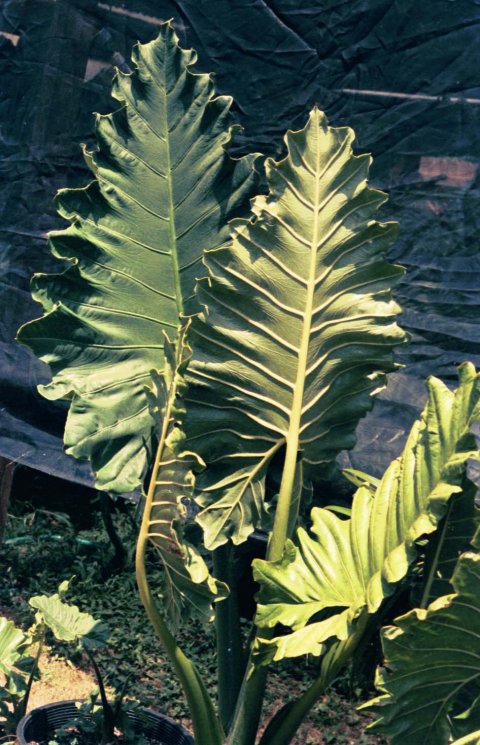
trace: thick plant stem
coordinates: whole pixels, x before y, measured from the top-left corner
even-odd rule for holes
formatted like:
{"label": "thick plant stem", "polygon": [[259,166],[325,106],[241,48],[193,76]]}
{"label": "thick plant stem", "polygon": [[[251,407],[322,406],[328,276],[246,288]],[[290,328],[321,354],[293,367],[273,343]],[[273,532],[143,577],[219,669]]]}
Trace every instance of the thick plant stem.
{"label": "thick plant stem", "polygon": [[247,672],[239,695],[233,723],[226,741],[227,745],[254,745],[258,728],[264,696],[267,674],[266,668],[261,668],[254,671],[251,658],[248,663]]}
{"label": "thick plant stem", "polygon": [[147,494],[136,550],[136,578],[140,596],[148,617],[155,631],[168,655],[183,688],[189,707],[196,741],[196,745],[222,745],[224,738],[222,728],[209,695],[196,667],[185,655],[178,646],[158,608],[149,585],[145,565],[146,551],[149,540],[149,523],[160,466],[173,410],[173,403],[176,393],[174,384],[168,396],[158,448]]}
{"label": "thick plant stem", "polygon": [[158,609],[150,589],[145,570],[145,552],[147,540],[146,532],[142,530],[137,544],[136,567],[136,574],[140,597],[145,608],[148,617],[155,631],[168,655],[183,688],[189,707],[196,741],[196,745],[221,745],[224,741],[222,729],[210,698],[196,667],[185,655],[176,643]]}
{"label": "thick plant stem", "polygon": [[[292,499],[294,490],[297,486],[298,476],[297,459],[299,439],[300,413],[300,404],[301,400],[298,396],[297,404],[293,407],[297,415],[291,419],[290,434],[287,444],[283,471],[273,530],[267,550],[266,559],[270,561],[276,561],[282,558],[286,539],[293,530],[295,526],[292,520]],[[240,692],[231,730],[227,741],[228,745],[254,745],[262,711],[267,675],[266,669],[262,667],[256,669],[251,652],[255,643],[255,636],[250,652],[250,658],[247,665],[245,677]],[[262,638],[267,639],[273,636],[273,629],[262,629]]]}
{"label": "thick plant stem", "polygon": [[127,554],[124,546],[116,530],[112,517],[112,498],[106,492],[99,492],[102,518],[104,525],[106,531],[114,550],[114,557],[112,562],[115,567],[122,568],[125,563]]}
{"label": "thick plant stem", "polygon": [[322,662],[320,675],[301,697],[289,705],[277,727],[272,719],[273,726],[269,726],[262,737],[259,745],[288,745],[312,707],[338,675],[342,669],[350,660],[368,627],[368,622],[373,618],[365,613],[363,617],[359,618],[356,623],[356,629],[347,640],[335,643],[325,656]]}
{"label": "thick plant stem", "polygon": [[215,605],[215,617],[217,640],[218,699],[220,716],[223,727],[227,731],[233,715],[244,675],[245,663],[241,631],[238,597],[234,563],[235,559],[233,547],[230,543],[219,548],[213,553],[214,573],[216,578],[226,583],[230,589],[229,597]]}
{"label": "thick plant stem", "polygon": [[[286,540],[293,532],[296,526],[296,518],[300,496],[297,492],[301,487],[301,469],[297,463],[301,412],[301,396],[297,395],[294,403],[289,435],[287,442],[284,465],[274,525],[266,555],[267,561],[278,561],[282,557]],[[255,741],[262,710],[267,674],[265,668],[255,668],[251,654],[246,670],[246,675],[239,695],[232,728],[227,742],[231,745],[252,745]],[[265,628],[262,632],[262,638],[267,639],[273,637],[273,630]],[[303,386],[299,383],[299,389],[303,393]],[[254,639],[251,649],[255,643]]]}
{"label": "thick plant stem", "polygon": [[[307,282],[307,291],[304,314],[304,320],[299,350],[295,384],[293,392],[289,425],[286,441],[285,459],[275,515],[274,524],[267,551],[266,560],[274,562],[282,558],[286,540],[294,529],[292,518],[292,497],[297,485],[299,471],[297,465],[299,450],[305,383],[309,358],[309,350],[313,313],[319,234],[319,217],[316,209],[312,228],[310,261]],[[252,745],[255,741],[255,735],[260,719],[266,681],[266,672],[261,668],[256,670],[251,656],[247,667],[246,678],[242,686],[232,728],[228,741],[232,745]],[[320,150],[317,149],[315,176],[315,185],[314,204],[320,204]],[[273,630],[263,629],[262,638],[273,636]]]}
{"label": "thick plant stem", "polygon": [[[247,664],[245,677],[239,694],[232,727],[227,740],[228,745],[253,745],[255,742],[263,704],[267,675],[266,669],[262,667],[256,669],[251,652],[255,643],[255,634],[250,651],[250,658]],[[280,559],[283,554],[286,539],[293,528],[291,517],[292,497],[298,474],[297,463],[298,435],[288,443],[286,453],[279,498],[275,518],[274,526],[267,552],[267,560],[274,561]],[[274,635],[272,629],[262,629],[262,638],[266,639]]]}
{"label": "thick plant stem", "polygon": [[285,459],[277,505],[274,524],[266,556],[266,561],[279,561],[282,557],[290,524],[290,517],[292,497],[296,476],[298,449],[299,440],[298,433],[299,423],[296,430],[287,440]]}

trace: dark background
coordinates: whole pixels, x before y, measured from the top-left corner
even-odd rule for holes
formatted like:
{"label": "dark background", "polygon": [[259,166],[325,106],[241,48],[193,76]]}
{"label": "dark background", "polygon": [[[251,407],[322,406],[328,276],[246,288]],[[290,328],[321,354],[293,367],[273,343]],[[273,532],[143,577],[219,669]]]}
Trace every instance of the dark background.
{"label": "dark background", "polygon": [[156,35],[159,23],[172,17],[183,44],[198,49],[200,71],[215,72],[218,91],[234,95],[236,117],[245,129],[238,150],[280,155],[284,130],[304,126],[309,107],[315,103],[326,112],[334,125],[353,125],[359,150],[372,152],[375,159],[371,183],[389,192],[390,199],[380,218],[400,220],[402,233],[389,258],[404,265],[409,272],[395,295],[405,311],[399,322],[413,334],[411,344],[397,355],[406,368],[390,377],[389,385],[375,405],[375,411],[360,423],[357,449],[342,461],[377,475],[400,450],[404,436],[425,400],[423,380],[432,373],[454,385],[456,364],[468,358],[480,366],[480,259],[479,242],[480,208],[479,138],[480,98],[480,0],[198,0],[130,0],[111,3],[94,0],[2,0],[0,8],[0,456],[79,483],[91,484],[90,467],[61,453],[65,406],[43,400],[34,387],[49,378],[45,367],[13,340],[19,325],[41,313],[30,297],[29,280],[34,271],[58,271],[62,264],[48,255],[46,231],[63,226],[51,203],[57,188],[84,185],[89,179],[78,144],[92,143],[93,111],[108,112],[115,104],[108,98],[114,65],[128,71],[131,46],[137,39],[146,43]]}

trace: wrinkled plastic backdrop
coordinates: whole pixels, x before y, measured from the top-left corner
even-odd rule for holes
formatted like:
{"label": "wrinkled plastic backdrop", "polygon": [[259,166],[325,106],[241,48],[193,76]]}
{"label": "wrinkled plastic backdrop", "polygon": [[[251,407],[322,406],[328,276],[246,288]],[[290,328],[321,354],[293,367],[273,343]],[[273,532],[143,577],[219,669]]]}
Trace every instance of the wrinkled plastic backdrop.
{"label": "wrinkled plastic backdrop", "polygon": [[75,481],[91,483],[89,466],[62,454],[62,433],[66,407],[42,399],[34,388],[48,379],[48,370],[13,339],[19,325],[41,313],[30,297],[29,280],[34,271],[59,271],[61,264],[48,254],[45,232],[63,225],[51,206],[54,193],[59,187],[84,185],[89,179],[78,143],[92,143],[93,111],[106,112],[114,105],[109,96],[113,65],[128,72],[132,43],[154,38],[159,22],[173,17],[183,44],[197,48],[200,71],[215,71],[218,91],[234,95],[236,116],[245,129],[237,147],[280,156],[284,130],[302,126],[313,102],[326,111],[333,125],[351,125],[356,129],[358,149],[374,153],[373,183],[391,195],[381,218],[400,220],[402,233],[390,257],[409,270],[396,295],[404,310],[401,322],[412,334],[412,343],[398,355],[406,369],[390,377],[389,385],[359,429],[357,448],[343,461],[377,475],[400,450],[404,435],[425,400],[423,378],[432,373],[454,383],[455,365],[467,358],[480,366],[480,146],[480,3],[476,0],[230,0],[117,0],[113,3],[94,0],[4,0],[0,5],[0,414],[0,455]]}

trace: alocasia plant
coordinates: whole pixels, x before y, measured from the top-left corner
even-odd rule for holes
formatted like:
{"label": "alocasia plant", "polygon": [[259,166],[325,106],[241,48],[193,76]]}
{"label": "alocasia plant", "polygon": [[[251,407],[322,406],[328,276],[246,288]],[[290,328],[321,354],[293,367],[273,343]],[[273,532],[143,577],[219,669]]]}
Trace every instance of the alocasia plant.
{"label": "alocasia plant", "polygon": [[[438,381],[430,379],[427,409],[413,428],[403,452],[379,481],[359,473],[348,476],[359,484],[348,520],[327,508],[313,507],[310,531],[297,527],[313,485],[332,471],[338,452],[355,444],[355,428],[395,366],[394,347],[407,341],[395,318],[399,310],[390,293],[404,270],[389,263],[385,256],[396,234],[396,224],[376,222],[375,213],[387,196],[367,185],[370,156],[352,154],[353,133],[348,127],[332,128],[323,113],[314,107],[303,130],[287,133],[285,158],[265,163],[267,193],[259,197],[254,154],[233,161],[226,150],[232,136],[228,98],[215,96],[210,76],[193,74],[194,52],[181,50],[171,25],[166,23],[156,41],[136,48],[132,75],[117,74],[113,92],[122,108],[97,122],[98,150],[85,154],[96,179],[86,189],[61,191],[58,204],[71,226],[51,236],[52,251],[72,264],[63,275],[36,277],[33,290],[46,315],[22,328],[19,339],[52,367],[52,382],[41,390],[45,395],[72,399],[64,442],[72,455],[91,458],[99,488],[120,491],[132,490],[149,473],[135,563],[141,599],[182,683],[189,704],[197,745],[253,745],[256,739],[266,681],[266,664],[283,657],[311,653],[323,656],[319,676],[302,696],[283,707],[261,736],[263,745],[285,745],[329,682],[379,624],[384,603],[408,577],[411,566],[423,579],[422,602],[428,603],[441,583],[449,582],[458,551],[472,537],[477,517],[466,469],[467,458],[479,456],[468,428],[479,418],[479,378],[470,364],[461,367],[459,391],[452,393]],[[178,646],[172,633],[179,621],[192,615],[217,622],[220,717],[197,669]],[[255,529],[269,533],[266,559],[255,563],[259,605],[246,650],[240,629],[235,571],[236,549]],[[155,548],[166,570],[163,602],[152,596],[145,567],[147,547]],[[203,529],[203,550],[195,542]]]}
{"label": "alocasia plant", "polygon": [[[16,627],[14,622],[0,616],[0,672],[4,677],[4,683],[0,692],[0,730],[6,736],[12,735],[18,722],[26,713],[33,683],[39,676],[39,663],[45,643],[47,631],[51,632],[55,638],[64,642],[73,642],[83,648],[92,659],[93,651],[105,645],[109,634],[108,627],[87,613],[80,611],[78,607],[65,602],[64,597],[69,587],[69,582],[65,581],[60,584],[57,593],[50,596],[40,595],[30,598],[29,604],[35,611],[35,620],[27,634]],[[104,724],[105,743],[112,741],[113,725],[110,715],[113,713],[106,698],[104,685],[96,664],[93,659],[105,713]]]}
{"label": "alocasia plant", "polygon": [[383,646],[387,668],[378,674],[377,687],[385,693],[362,708],[374,709],[381,717],[373,726],[390,736],[391,745],[399,745],[407,740],[411,742],[452,742],[452,737],[459,737],[456,743],[479,743],[480,737],[480,553],[466,552],[460,556],[452,578],[452,593],[438,598],[425,609],[415,609],[395,621],[396,625],[387,627],[383,630]]}

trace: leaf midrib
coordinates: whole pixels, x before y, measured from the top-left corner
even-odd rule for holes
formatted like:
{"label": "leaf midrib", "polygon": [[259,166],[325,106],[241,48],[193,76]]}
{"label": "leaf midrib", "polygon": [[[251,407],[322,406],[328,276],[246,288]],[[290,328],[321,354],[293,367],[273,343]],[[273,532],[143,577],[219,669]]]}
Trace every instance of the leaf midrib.
{"label": "leaf midrib", "polygon": [[170,130],[168,124],[169,119],[168,114],[167,78],[166,67],[166,56],[165,54],[163,59],[164,75],[164,84],[163,88],[166,129],[165,143],[166,165],[166,180],[168,204],[169,240],[170,244],[173,269],[176,302],[178,317],[182,316],[184,310],[182,297],[176,235],[172,174],[170,147]]}
{"label": "leaf midrib", "polygon": [[293,391],[288,430],[286,438],[286,449],[282,476],[274,525],[270,544],[267,553],[267,560],[275,562],[281,559],[289,530],[291,501],[298,455],[306,373],[313,315],[312,314],[316,283],[316,271],[318,246],[320,191],[320,144],[317,132],[315,169],[304,167],[315,176],[314,217],[312,236],[310,247],[310,264],[306,291],[305,314],[303,320],[301,341],[298,351],[297,372]]}
{"label": "leaf midrib", "polygon": [[291,439],[296,442],[295,448],[297,452],[300,433],[300,429],[303,407],[304,392],[312,323],[313,319],[313,305],[315,293],[319,222],[320,180],[320,151],[319,142],[317,137],[317,144],[315,174],[314,220],[310,247],[311,251],[307,292],[301,340],[298,355],[297,374],[293,393],[291,414],[287,442]]}

